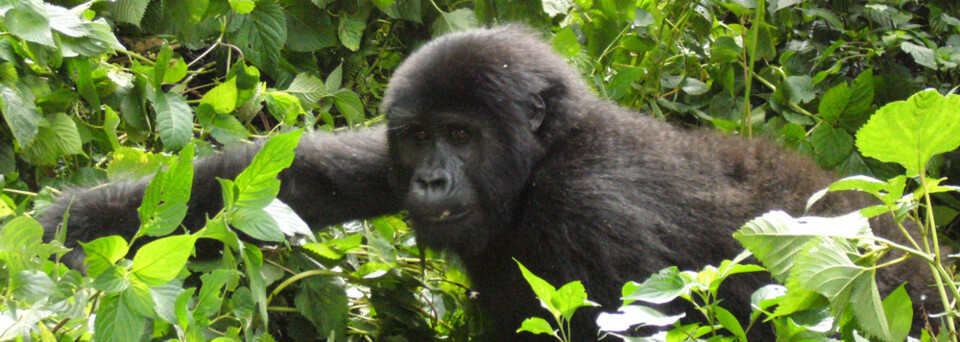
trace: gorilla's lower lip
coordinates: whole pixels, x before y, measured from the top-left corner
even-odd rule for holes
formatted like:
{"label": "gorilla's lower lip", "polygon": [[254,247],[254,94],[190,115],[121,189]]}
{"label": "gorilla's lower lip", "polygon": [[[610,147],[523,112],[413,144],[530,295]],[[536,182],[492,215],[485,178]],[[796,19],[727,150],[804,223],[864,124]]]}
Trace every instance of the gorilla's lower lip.
{"label": "gorilla's lower lip", "polygon": [[438,223],[452,221],[460,220],[468,215],[470,211],[466,210],[454,213],[449,210],[444,210],[440,215],[436,216],[424,216],[420,218],[422,220],[426,222],[433,223]]}

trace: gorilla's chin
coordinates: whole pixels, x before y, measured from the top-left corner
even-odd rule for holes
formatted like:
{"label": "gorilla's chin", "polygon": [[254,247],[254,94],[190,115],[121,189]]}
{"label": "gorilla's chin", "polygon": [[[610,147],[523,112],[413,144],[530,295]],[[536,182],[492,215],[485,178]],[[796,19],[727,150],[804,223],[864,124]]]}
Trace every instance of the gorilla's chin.
{"label": "gorilla's chin", "polygon": [[461,256],[469,256],[474,255],[485,249],[489,240],[491,231],[484,219],[474,211],[467,210],[454,213],[443,213],[438,216],[420,216],[411,211],[410,219],[414,224],[418,243],[437,250],[453,251]]}

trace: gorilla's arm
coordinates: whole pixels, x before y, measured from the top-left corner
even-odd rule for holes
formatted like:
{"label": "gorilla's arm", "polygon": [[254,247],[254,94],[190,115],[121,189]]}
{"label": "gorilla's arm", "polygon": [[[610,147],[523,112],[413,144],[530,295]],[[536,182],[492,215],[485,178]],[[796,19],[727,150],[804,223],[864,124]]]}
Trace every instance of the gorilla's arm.
{"label": "gorilla's arm", "polygon": [[[289,206],[315,229],[330,224],[348,220],[373,217],[398,211],[399,204],[389,182],[389,163],[384,126],[337,134],[309,134],[302,138],[291,167],[280,173],[281,188],[278,198]],[[89,241],[106,235],[121,235],[129,239],[139,228],[138,210],[149,178],[105,184],[94,188],[70,190],[59,196],[58,200],[43,211],[38,218],[45,230],[44,239],[50,241],[66,210],[70,210],[67,233],[67,247],[75,247],[77,241]],[[223,206],[220,185],[215,177],[233,179],[247,166],[262,145],[262,141],[241,148],[233,149],[196,161],[194,177],[189,209],[183,225],[192,231],[202,227],[207,217],[215,215]]]}

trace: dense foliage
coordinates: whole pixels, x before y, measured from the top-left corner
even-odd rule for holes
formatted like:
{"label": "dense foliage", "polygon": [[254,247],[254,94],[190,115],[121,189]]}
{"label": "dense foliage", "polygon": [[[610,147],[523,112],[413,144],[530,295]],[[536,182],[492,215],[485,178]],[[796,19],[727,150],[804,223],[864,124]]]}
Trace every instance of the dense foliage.
{"label": "dense foliage", "polygon": [[[377,109],[390,73],[406,55],[430,37],[481,25],[520,21],[541,29],[602,97],[685,126],[707,126],[732,135],[764,136],[810,154],[824,168],[872,177],[846,180],[830,190],[856,189],[877,195],[887,205],[864,215],[894,211],[916,220],[942,242],[959,226],[960,196],[939,177],[960,178],[953,120],[925,118],[931,113],[960,113],[955,93],[960,82],[960,5],[952,0],[846,0],[823,2],[796,0],[544,0],[540,1],[358,0],[154,0],[78,1],[0,0],[0,186],[0,292],[0,340],[136,340],[142,338],[196,340],[467,340],[481,325],[472,313],[468,279],[442,255],[419,249],[401,215],[346,224],[321,231],[299,247],[287,248],[280,231],[306,228],[286,205],[276,200],[275,174],[289,165],[296,139],[304,131],[353,129],[383,121]],[[30,217],[64,188],[156,174],[139,213],[143,226],[136,237],[162,237],[144,246],[133,258],[124,259],[133,241],[111,236],[86,243],[88,274],[68,270],[57,261],[64,251],[60,243],[41,244],[42,228]],[[667,269],[645,282],[627,284],[626,320],[607,317],[607,331],[618,332],[624,324],[672,323],[671,319],[629,304],[658,296],[656,300],[688,299],[704,306],[704,325],[677,327],[666,339],[689,335],[742,337],[751,324],[774,324],[785,339],[815,336],[831,329],[820,324],[831,311],[808,310],[805,319],[778,312],[771,322],[738,322],[715,302],[716,287],[727,275],[760,269],[731,263],[694,272]],[[213,154],[217,148],[261,136],[274,136],[259,158],[236,180],[222,180],[227,207],[202,230],[188,235],[177,227],[185,212],[194,158]],[[763,263],[779,258],[801,270],[824,266],[796,257],[815,243],[832,244],[849,259],[858,245],[817,237],[797,237],[795,255],[764,255],[763,245],[789,229],[792,218],[770,214],[748,224],[737,236]],[[882,314],[903,308],[902,296],[886,300],[871,297],[869,309],[855,308],[858,326],[850,325],[852,316],[838,316],[848,337],[894,340],[903,335],[903,322]],[[529,275],[531,283],[557,322],[535,321],[526,330],[563,336],[562,323],[590,296],[575,284],[556,288]],[[825,296],[829,303],[840,303],[851,294],[806,286],[787,269],[769,269],[777,279],[810,297]],[[190,246],[200,238],[221,240],[228,247],[220,260],[190,261]],[[227,225],[277,245],[264,249],[239,241]],[[757,306],[769,309],[784,288],[771,287],[759,290]],[[858,222],[845,221],[834,237],[852,240],[864,231]],[[917,133],[893,130],[885,121],[906,120],[896,115],[913,118]],[[957,291],[949,267],[930,268],[944,277],[941,289]],[[863,271],[864,264],[849,265],[851,283],[866,284]],[[933,143],[887,151],[906,137]],[[642,289],[672,289],[664,284],[676,285],[673,298]],[[940,261],[921,245],[903,247]],[[836,314],[847,307],[819,303]]]}

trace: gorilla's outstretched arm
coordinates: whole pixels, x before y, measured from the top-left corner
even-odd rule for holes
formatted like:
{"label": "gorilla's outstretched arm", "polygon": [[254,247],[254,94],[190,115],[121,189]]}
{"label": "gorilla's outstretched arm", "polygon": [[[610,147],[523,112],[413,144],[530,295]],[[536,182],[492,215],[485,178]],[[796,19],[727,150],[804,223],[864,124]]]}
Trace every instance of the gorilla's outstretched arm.
{"label": "gorilla's outstretched arm", "polygon": [[[296,150],[296,155],[291,167],[280,173],[281,189],[278,198],[287,204],[313,228],[353,219],[373,217],[398,211],[399,203],[390,185],[385,126],[358,131],[335,134],[318,133],[305,135]],[[129,238],[135,234],[140,224],[137,213],[149,178],[105,184],[94,188],[68,190],[54,203],[43,211],[38,218],[45,230],[44,241],[52,240],[66,210],[70,210],[66,233],[67,247],[78,247],[77,241],[87,242],[102,236],[119,235]],[[246,167],[260,148],[262,141],[239,148],[234,148],[196,162],[189,210],[182,224],[191,231],[203,226],[207,217],[215,215],[223,206],[220,185],[216,178],[233,179]],[[81,266],[83,253],[76,248],[64,261],[72,267]]]}

